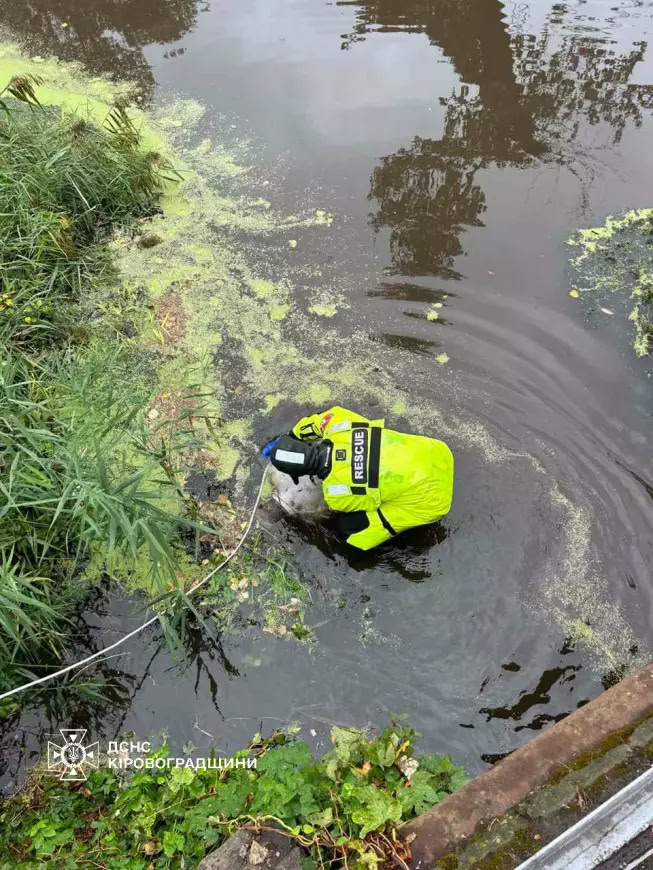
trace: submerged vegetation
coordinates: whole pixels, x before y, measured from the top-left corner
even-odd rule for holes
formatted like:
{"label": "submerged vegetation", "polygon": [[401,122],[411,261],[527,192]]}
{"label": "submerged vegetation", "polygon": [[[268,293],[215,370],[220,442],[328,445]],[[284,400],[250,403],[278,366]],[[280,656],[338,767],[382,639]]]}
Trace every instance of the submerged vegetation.
{"label": "submerged vegetation", "polygon": [[447,758],[431,755],[412,757],[416,733],[411,727],[395,722],[375,739],[361,731],[336,727],[331,731],[332,750],[317,762],[304,742],[296,742],[291,735],[279,731],[264,739],[259,733],[237,757],[256,759],[256,769],[231,768],[217,769],[165,766],[170,750],[164,745],[150,756],[159,767],[143,769],[128,777],[124,771],[104,768],[92,771],[84,783],[65,784],[35,774],[23,793],[0,804],[0,824],[5,836],[0,841],[0,870],[57,870],[61,868],[113,870],[148,870],[196,866],[203,856],[239,829],[278,828],[303,848],[306,868],[362,870],[394,866],[409,866],[410,846],[397,838],[397,830],[404,824],[464,785],[465,773]]}
{"label": "submerged vegetation", "polygon": [[632,343],[637,356],[644,357],[653,352],[653,209],[630,210],[619,217],[609,216],[602,227],[582,229],[567,241],[569,245],[580,248],[580,252],[570,261],[578,274],[578,286],[572,289],[571,295],[578,298],[581,293],[590,295],[600,303],[606,303],[613,293],[626,294],[627,316],[633,331]]}

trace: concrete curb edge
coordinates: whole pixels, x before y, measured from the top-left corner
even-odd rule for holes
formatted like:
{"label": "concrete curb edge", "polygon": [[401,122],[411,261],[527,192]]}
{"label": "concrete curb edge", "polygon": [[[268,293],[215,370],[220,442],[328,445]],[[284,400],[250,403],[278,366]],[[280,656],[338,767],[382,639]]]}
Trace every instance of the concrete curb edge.
{"label": "concrete curb edge", "polygon": [[438,859],[452,850],[465,839],[473,835],[480,825],[500,816],[537,788],[545,784],[556,770],[572,764],[581,754],[597,749],[606,738],[633,725],[653,711],[653,663],[619,683],[527,743],[446,799],[402,829],[402,836],[417,835],[412,845],[414,870],[430,870]]}

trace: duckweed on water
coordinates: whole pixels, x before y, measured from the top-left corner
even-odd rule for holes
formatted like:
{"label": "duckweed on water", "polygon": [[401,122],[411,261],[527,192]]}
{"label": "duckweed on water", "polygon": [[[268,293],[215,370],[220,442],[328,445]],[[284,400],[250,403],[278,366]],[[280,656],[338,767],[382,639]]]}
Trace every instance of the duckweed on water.
{"label": "duckweed on water", "polygon": [[632,325],[633,333],[632,343],[638,357],[648,356],[653,349],[653,209],[630,210],[617,218],[609,216],[602,227],[582,229],[567,241],[570,246],[579,248],[580,252],[570,260],[578,275],[578,282],[571,295],[588,294],[602,302],[608,294],[621,293],[627,306],[627,318]]}
{"label": "duckweed on water", "polygon": [[[194,468],[214,473],[217,481],[231,493],[235,506],[245,505],[244,493],[249,477],[249,461],[256,451],[252,433],[264,427],[265,414],[287,398],[312,410],[346,396],[356,403],[370,400],[401,415],[409,426],[438,433],[458,451],[467,448],[481,453],[486,463],[521,463],[540,476],[545,470],[533,457],[504,448],[482,424],[457,417],[453,411],[454,383],[447,353],[431,357],[429,376],[440,379],[449,399],[446,412],[418,398],[423,375],[415,372],[412,355],[372,342],[363,331],[344,338],[327,321],[341,304],[332,295],[329,276],[302,259],[302,240],[328,230],[338,220],[324,208],[308,204],[304,214],[286,216],[277,209],[267,181],[250,167],[257,162],[247,141],[240,141],[231,153],[207,132],[204,108],[196,102],[180,100],[146,114],[134,106],[129,110],[147,145],[171,161],[184,182],[166,186],[159,213],[143,223],[142,235],[156,236],[160,243],[148,248],[125,234],[116,236],[112,246],[119,268],[123,296],[142,302],[129,310],[153,303],[138,323],[143,338],[136,341],[155,363],[156,383],[149,408],[165,417],[167,405],[185,386],[184,372],[202,366],[204,391],[209,394],[214,432],[205,436],[204,448],[196,450]],[[89,104],[96,117],[105,117],[115,86],[99,80],[86,81],[77,66],[48,60],[36,71],[52,80],[41,99],[51,104],[70,105],[80,110],[89,94]],[[559,551],[545,572],[559,577],[579,546],[578,535],[584,535],[583,547],[589,546],[589,524],[576,524],[575,506],[563,497],[555,481],[546,476],[549,503],[563,514]],[[580,618],[577,602],[569,598],[569,611],[551,604],[549,615],[563,626]],[[36,66],[8,47],[0,60],[31,72]],[[212,518],[238,529],[237,514],[217,508]],[[298,300],[309,276],[313,284],[325,281],[313,289],[305,310]],[[586,580],[587,563],[581,559],[574,582],[581,588]],[[606,648],[615,642],[613,635],[600,641]],[[133,95],[128,86],[118,89],[126,96]],[[590,246],[600,239],[586,236]]]}
{"label": "duckweed on water", "polygon": [[[411,387],[420,395],[412,357],[371,342],[362,332],[346,338],[312,314],[328,314],[335,303],[328,287],[315,290],[307,313],[298,304],[292,305],[281,320],[274,320],[273,313],[297,296],[296,288],[302,286],[306,266],[288,246],[285,230],[290,223],[308,233],[331,224],[333,218],[324,209],[308,210],[306,216],[283,217],[273,206],[257,211],[247,204],[257,191],[245,186],[254,173],[241,173],[229,182],[230,197],[215,194],[199,161],[177,197],[186,199],[188,205],[161,216],[152,220],[166,241],[158,264],[152,253],[132,248],[121,266],[129,280],[136,283],[154,275],[163,278],[168,264],[191,261],[193,247],[212,250],[212,260],[199,279],[178,281],[178,290],[184,298],[190,324],[183,352],[190,357],[212,349],[216,363],[213,383],[222,418],[247,420],[255,432],[269,410],[288,397],[311,409],[328,406],[343,395],[375,399],[383,409],[396,409],[417,430],[431,429],[452,442],[455,450],[464,445],[482,452],[487,463],[526,462],[538,475],[546,472],[533,458],[502,448],[481,424],[457,418],[449,406],[446,413],[411,397]],[[565,632],[587,612],[587,599],[591,596],[597,616],[606,593],[601,577],[589,569],[590,523],[585,513],[564,496],[552,478],[547,478],[550,508],[560,514],[563,531],[558,555],[537,576],[538,583],[557,578],[568,585],[563,601],[540,597],[539,614]],[[635,643],[623,614],[613,607],[609,626],[604,619],[595,619],[592,637],[583,637],[600,671],[601,661],[628,660],[622,639]],[[223,438],[220,449],[233,451],[232,458],[254,452],[245,439],[227,443]],[[172,146],[178,156],[177,167],[187,151],[185,139],[173,131]],[[237,493],[249,477],[243,464],[236,465],[239,471],[230,481]],[[448,370],[449,355],[443,352],[433,357],[433,373]],[[279,384],[293,384],[287,395],[280,391]],[[220,335],[219,345],[212,344],[215,335]],[[212,216],[221,211],[217,222]]]}
{"label": "duckweed on water", "polygon": [[319,316],[328,317],[334,317],[338,310],[337,305],[326,303],[326,304],[316,303],[308,307],[309,311]]}

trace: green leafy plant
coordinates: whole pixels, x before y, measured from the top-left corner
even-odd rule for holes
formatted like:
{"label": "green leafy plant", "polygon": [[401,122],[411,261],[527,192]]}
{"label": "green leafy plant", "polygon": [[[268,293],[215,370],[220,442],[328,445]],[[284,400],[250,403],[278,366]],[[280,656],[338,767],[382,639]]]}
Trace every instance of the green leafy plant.
{"label": "green leafy plant", "polygon": [[331,752],[315,761],[307,745],[277,731],[264,740],[258,733],[239,757],[256,757],[258,767],[225,769],[155,768],[157,759],[169,757],[165,746],[151,755],[153,768],[140,770],[126,781],[120,771],[104,768],[94,771],[83,785],[66,784],[35,778],[26,792],[0,804],[0,825],[6,836],[0,843],[0,870],[54,870],[60,868],[100,868],[104,870],[154,870],[195,866],[206,853],[239,829],[279,830],[302,846],[308,866],[348,870],[394,866],[408,866],[411,850],[398,836],[399,827],[464,785],[465,773],[448,759],[433,755],[412,757],[415,732],[408,726],[394,722],[376,739],[358,730],[333,728]]}

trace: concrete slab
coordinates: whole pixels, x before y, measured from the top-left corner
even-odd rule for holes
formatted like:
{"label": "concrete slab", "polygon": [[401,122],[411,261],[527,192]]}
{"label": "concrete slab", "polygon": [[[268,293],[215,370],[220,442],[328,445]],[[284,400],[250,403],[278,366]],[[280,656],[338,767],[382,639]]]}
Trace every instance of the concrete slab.
{"label": "concrete slab", "polygon": [[608,690],[596,699],[568,716],[513,753],[459,791],[401,830],[404,837],[413,833],[417,836],[412,844],[413,870],[431,868],[437,859],[456,848],[462,840],[473,835],[479,826],[501,816],[535,789],[547,782],[553,773],[573,764],[579,757],[599,747],[607,738],[631,727],[653,711],[653,663]]}

